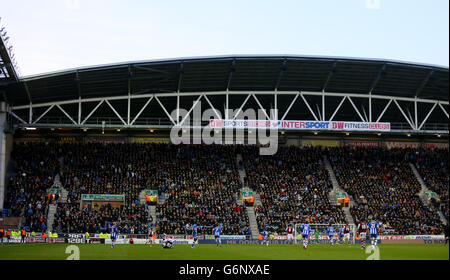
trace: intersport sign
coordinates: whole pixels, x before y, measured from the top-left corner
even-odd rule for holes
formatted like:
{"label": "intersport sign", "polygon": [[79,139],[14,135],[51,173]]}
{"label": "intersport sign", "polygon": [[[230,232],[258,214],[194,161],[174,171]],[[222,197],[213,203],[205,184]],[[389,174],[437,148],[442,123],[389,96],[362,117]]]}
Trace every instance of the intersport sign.
{"label": "intersport sign", "polygon": [[369,131],[386,132],[391,130],[391,123],[357,122],[326,121],[312,121],[290,120],[275,121],[267,120],[231,120],[211,119],[209,125],[210,128],[220,128],[249,129],[271,129],[294,130],[320,130],[343,131]]}

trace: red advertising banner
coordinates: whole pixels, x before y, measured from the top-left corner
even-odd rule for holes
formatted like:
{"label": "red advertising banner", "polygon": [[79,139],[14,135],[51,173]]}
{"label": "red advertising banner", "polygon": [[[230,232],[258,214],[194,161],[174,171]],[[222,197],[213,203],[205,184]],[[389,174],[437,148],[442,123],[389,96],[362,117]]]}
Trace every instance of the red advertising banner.
{"label": "red advertising banner", "polygon": [[424,144],[425,148],[430,149],[449,149],[449,144],[447,143],[426,143]]}
{"label": "red advertising banner", "polygon": [[[288,236],[286,235],[278,235],[274,236],[273,240],[288,240]],[[328,240],[330,239],[329,236],[325,235],[319,235],[319,240]],[[315,239],[315,236],[312,236],[311,234],[310,239]]]}
{"label": "red advertising banner", "polygon": [[358,122],[347,122],[313,121],[291,120],[270,121],[266,120],[233,120],[211,119],[209,126],[211,128],[252,128],[256,129],[261,128],[295,130],[322,130],[345,131],[390,131],[391,127],[390,123],[380,123]]}
{"label": "red advertising banner", "polygon": [[288,236],[286,235],[277,235],[276,237],[275,235],[273,239],[276,240],[288,240]]}
{"label": "red advertising banner", "polygon": [[393,148],[420,148],[420,143],[418,142],[385,142],[384,144],[386,148],[390,149]]}
{"label": "red advertising banner", "polygon": [[65,239],[63,238],[47,238],[46,241],[46,243],[65,243]]}
{"label": "red advertising banner", "polygon": [[380,148],[381,146],[381,145],[380,141],[359,141],[348,140],[344,141],[344,146],[347,147],[365,147]]}
{"label": "red advertising banner", "polygon": [[407,239],[405,235],[383,235],[378,237],[380,238],[378,239],[383,240],[405,240]]}
{"label": "red advertising banner", "polygon": [[29,237],[28,239],[27,237],[27,242],[32,243],[46,243],[46,239],[41,237]]}

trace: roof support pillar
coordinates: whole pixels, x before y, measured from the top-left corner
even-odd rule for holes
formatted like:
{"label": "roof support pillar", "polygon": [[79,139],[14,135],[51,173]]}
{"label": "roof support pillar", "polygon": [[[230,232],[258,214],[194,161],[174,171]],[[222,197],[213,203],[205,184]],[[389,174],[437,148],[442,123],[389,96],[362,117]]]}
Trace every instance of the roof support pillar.
{"label": "roof support pillar", "polygon": [[363,105],[361,105],[362,107],[362,111],[364,115],[365,121],[368,122],[368,119],[367,114]]}
{"label": "roof support pillar", "polygon": [[322,117],[320,109],[318,104],[316,102],[317,113],[318,111],[319,120],[322,120]]}
{"label": "roof support pillar", "polygon": [[81,124],[82,108],[81,97],[79,97],[78,108],[78,124]]}
{"label": "roof support pillar", "polygon": [[325,93],[326,92],[322,91],[323,95],[322,93],[322,121],[325,121]]}
{"label": "roof support pillar", "polygon": [[278,101],[277,103],[278,99],[278,96],[277,92],[275,92],[274,97],[274,109],[278,111]]}
{"label": "roof support pillar", "polygon": [[29,107],[29,122],[27,122],[31,124],[32,122],[33,113],[32,109],[32,105],[30,102]]}
{"label": "roof support pillar", "polygon": [[179,124],[179,119],[180,103],[180,97],[179,92],[178,90],[177,95],[176,111],[176,123]]}
{"label": "roof support pillar", "polygon": [[225,113],[225,118],[227,121],[229,117],[228,113],[229,115],[228,109],[229,111],[229,94],[227,90],[226,96],[226,100]]}
{"label": "roof support pillar", "polygon": [[418,115],[417,100],[417,95],[414,102],[415,118],[415,128],[418,129]]}

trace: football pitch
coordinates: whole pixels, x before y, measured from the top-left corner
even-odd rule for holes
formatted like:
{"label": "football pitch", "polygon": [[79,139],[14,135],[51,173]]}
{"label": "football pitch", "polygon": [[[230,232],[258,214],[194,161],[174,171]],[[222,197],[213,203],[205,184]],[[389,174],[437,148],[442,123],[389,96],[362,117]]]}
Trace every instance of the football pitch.
{"label": "football pitch", "polygon": [[[365,260],[374,254],[361,249],[359,245],[341,245],[311,244],[306,251],[299,245],[255,245],[225,245],[221,247],[214,245],[198,245],[192,250],[189,245],[176,245],[174,249],[163,249],[158,245],[117,245],[112,249],[110,245],[101,244],[0,244],[0,260],[66,260],[71,253],[66,253],[66,247],[76,245],[79,249],[79,260],[86,260]],[[449,260],[449,247],[441,244],[380,244],[379,249],[379,260]]]}

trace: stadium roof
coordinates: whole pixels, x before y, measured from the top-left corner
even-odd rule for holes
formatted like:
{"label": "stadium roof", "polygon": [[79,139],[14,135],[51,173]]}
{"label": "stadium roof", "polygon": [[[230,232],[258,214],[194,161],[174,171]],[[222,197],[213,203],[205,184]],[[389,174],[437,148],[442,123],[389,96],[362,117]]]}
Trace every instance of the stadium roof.
{"label": "stadium roof", "polygon": [[130,62],[79,68],[25,77],[21,78],[19,84],[11,85],[7,91],[7,101],[13,106],[93,97],[102,97],[129,94],[204,92],[213,91],[304,91],[354,93],[384,95],[449,101],[449,68],[439,66],[388,60],[336,57],[281,55],[231,55],[224,56],[184,58]]}
{"label": "stadium roof", "polygon": [[7,45],[5,41],[9,38],[4,36],[1,32],[5,29],[1,27],[0,32],[0,87],[5,86],[11,83],[15,83],[19,81],[18,76],[14,67],[14,64],[11,57],[12,47]]}
{"label": "stadium roof", "polygon": [[226,109],[245,111],[250,108],[278,109],[279,117],[285,120],[324,120],[368,122],[391,122],[393,130],[432,133],[448,133],[449,69],[441,66],[386,60],[353,58],[283,55],[231,55],[225,56],[184,58],[128,62],[73,69],[25,77],[7,87],[5,98],[11,109],[11,114],[20,126],[42,126],[57,127],[66,126],[82,128],[102,126],[124,128],[169,128],[177,122],[169,115],[177,108],[188,110],[202,100],[202,109],[213,107],[216,116],[227,118]]}

